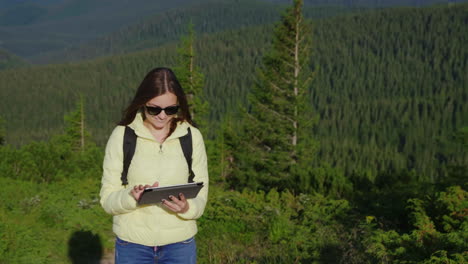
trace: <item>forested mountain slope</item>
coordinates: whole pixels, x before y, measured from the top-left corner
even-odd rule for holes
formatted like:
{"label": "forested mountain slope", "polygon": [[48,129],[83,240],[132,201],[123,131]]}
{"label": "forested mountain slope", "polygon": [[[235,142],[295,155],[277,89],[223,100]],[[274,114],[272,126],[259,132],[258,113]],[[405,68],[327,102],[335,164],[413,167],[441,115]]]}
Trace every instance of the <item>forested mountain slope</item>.
{"label": "forested mountain slope", "polygon": [[[145,49],[151,49],[167,42],[178,40],[182,35],[187,34],[187,24],[193,23],[198,34],[210,34],[230,30],[241,29],[246,27],[273,24],[278,20],[284,5],[273,4],[249,0],[223,1],[207,1],[155,14],[141,22],[121,29],[115,32],[96,39],[85,44],[72,46],[66,49],[38,55],[32,58],[34,62],[43,63],[75,61],[109,55],[121,54],[138,51]],[[337,6],[323,7],[313,6],[305,10],[307,17],[312,18],[328,17],[343,13],[364,11],[364,8],[341,7]]]}
{"label": "forested mountain slope", "polygon": [[271,24],[278,18],[280,11],[279,5],[275,5],[256,1],[241,0],[239,1],[206,1],[191,5],[181,7],[163,12],[157,13],[141,22],[123,28],[113,33],[100,37],[95,40],[82,45],[75,45],[66,49],[39,55],[34,58],[34,61],[42,63],[74,61],[85,59],[89,59],[109,55],[121,54],[138,51],[144,49],[151,49],[159,46],[165,43],[178,40],[182,35],[187,33],[188,24],[191,22],[195,25],[195,29],[198,34],[213,33],[255,25]]}
{"label": "forested mountain slope", "polygon": [[[29,61],[37,63],[47,63],[49,54],[65,49],[77,49],[77,47],[86,43],[88,47],[104,41],[109,37],[115,42],[115,37],[122,33],[126,34],[126,28],[139,23],[149,23],[143,21],[158,21],[157,17],[166,17],[165,12],[172,9],[183,10],[204,8],[218,16],[224,12],[215,12],[218,4],[234,5],[239,10],[249,6],[254,8],[260,18],[264,12],[268,13],[273,6],[279,7],[290,4],[291,0],[258,0],[254,1],[236,0],[177,0],[166,2],[147,0],[141,0],[137,2],[128,0],[102,0],[98,1],[80,0],[45,0],[41,1],[29,0],[16,1],[12,0],[0,0],[0,25],[1,47]],[[467,0],[410,0],[393,0],[389,1],[371,0],[335,0],[331,1],[317,0],[307,0],[306,8],[315,10],[318,6],[336,7],[342,10],[352,10],[362,8],[374,8],[394,6],[419,6],[437,3],[453,3]],[[239,16],[240,26],[246,22],[250,23],[249,18]],[[160,38],[156,44],[162,43]],[[61,57],[57,54],[55,60]],[[199,19],[195,15],[194,20]]]}
{"label": "forested mountain slope", "polygon": [[413,169],[423,175],[435,175],[456,159],[460,162],[468,163],[466,153],[462,155],[462,148],[453,142],[454,133],[462,127],[468,125],[468,44],[466,30],[468,26],[468,4],[419,9],[399,9],[382,11],[364,16],[352,16],[326,20],[317,25],[316,40],[317,47],[316,54],[317,78],[312,89],[314,96],[313,100],[321,120],[316,130],[321,143],[321,157],[350,172],[358,167],[372,171],[398,171],[402,169]]}
{"label": "forested mountain slope", "polygon": [[119,29],[124,26],[130,25],[142,20],[149,16],[174,8],[201,3],[205,0],[180,0],[164,1],[142,0],[137,1],[125,0],[63,0],[41,1],[27,0],[21,1],[1,0],[0,5],[0,28],[1,46],[13,53],[29,60],[36,55],[86,42]]}
{"label": "forested mountain slope", "polygon": [[[396,6],[400,7],[407,6],[422,6],[438,4],[450,4],[458,2],[466,2],[466,0],[384,0],[386,1],[378,0],[305,0],[304,3],[310,5],[334,5],[349,6],[374,7],[385,7]],[[282,3],[290,3],[290,0],[262,0],[267,2]]]}
{"label": "forested mountain slope", "polygon": [[29,65],[26,62],[19,57],[5,50],[0,48],[0,70],[18,67]]}
{"label": "forested mountain slope", "polygon": [[[320,119],[315,130],[316,136],[320,144],[319,159],[351,173],[368,173],[370,177],[378,173],[413,169],[422,177],[436,177],[449,163],[458,162],[467,163],[466,154],[450,140],[457,130],[468,124],[467,102],[468,80],[467,71],[468,51],[467,42],[468,4],[460,4],[452,7],[444,6],[418,9],[414,8],[392,9],[365,14],[346,15],[332,18],[314,20],[314,52],[312,58],[315,79],[311,86],[312,94],[311,102],[316,110],[311,116],[318,115]],[[127,55],[115,56],[74,64],[53,65],[0,72],[0,112],[6,121],[7,143],[18,144],[47,137],[61,129],[63,113],[71,110],[81,93],[84,97],[87,115],[86,120],[95,139],[102,145],[146,70],[159,65],[175,66],[176,41],[153,49]],[[268,45],[272,27],[268,25],[228,31],[199,37],[196,44],[199,63],[206,79],[205,93],[210,102],[211,124],[215,124],[228,112],[232,113],[245,103],[246,94],[252,86],[255,68]]]}

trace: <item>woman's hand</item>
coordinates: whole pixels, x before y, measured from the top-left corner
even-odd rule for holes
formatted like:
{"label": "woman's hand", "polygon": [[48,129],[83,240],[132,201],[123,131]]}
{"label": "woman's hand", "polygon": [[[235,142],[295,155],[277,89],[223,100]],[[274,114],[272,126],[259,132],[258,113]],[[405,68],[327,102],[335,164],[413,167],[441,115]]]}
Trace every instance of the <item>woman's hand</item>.
{"label": "woman's hand", "polygon": [[147,188],[154,187],[158,187],[159,183],[157,182],[156,182],[152,185],[135,185],[131,191],[131,193],[135,200],[138,201],[140,198],[146,187]]}
{"label": "woman's hand", "polygon": [[170,201],[165,199],[162,202],[162,204],[168,208],[170,210],[176,213],[184,213],[188,211],[189,207],[189,205],[185,197],[182,193],[180,193],[178,198],[174,196],[171,195],[169,198],[170,198]]}

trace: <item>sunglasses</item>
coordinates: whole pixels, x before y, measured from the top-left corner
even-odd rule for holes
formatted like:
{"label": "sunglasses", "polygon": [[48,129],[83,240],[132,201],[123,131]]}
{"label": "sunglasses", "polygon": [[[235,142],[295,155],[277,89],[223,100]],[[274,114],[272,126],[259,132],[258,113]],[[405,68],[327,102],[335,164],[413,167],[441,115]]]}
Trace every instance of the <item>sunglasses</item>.
{"label": "sunglasses", "polygon": [[177,113],[179,108],[179,106],[177,105],[175,106],[169,106],[165,108],[162,108],[158,106],[154,107],[149,106],[145,106],[146,110],[150,115],[155,115],[153,116],[159,115],[164,109],[165,114],[168,115],[173,115]]}

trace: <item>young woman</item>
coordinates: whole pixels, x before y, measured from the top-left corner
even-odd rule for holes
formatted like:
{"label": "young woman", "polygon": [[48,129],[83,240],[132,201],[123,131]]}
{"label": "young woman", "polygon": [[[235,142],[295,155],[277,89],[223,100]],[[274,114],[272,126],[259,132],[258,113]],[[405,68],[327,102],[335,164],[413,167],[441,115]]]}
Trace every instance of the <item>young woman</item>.
{"label": "young woman", "polygon": [[[100,192],[101,204],[106,212],[113,215],[113,230],[116,235],[115,252],[115,264],[132,263],[144,264],[149,263],[196,263],[196,248],[194,236],[197,232],[196,219],[202,215],[207,201],[208,182],[207,158],[202,135],[192,122],[185,94],[174,73],[169,68],[157,68],[150,71],[142,81],[131,103],[126,109],[119,124],[113,131],[107,143],[103,167],[102,187]],[[163,186],[188,183],[189,169],[179,139],[188,133],[188,127],[191,131],[193,144],[192,167],[195,182],[203,182],[204,186],[195,199],[186,199],[183,194],[152,205],[139,206],[137,202],[146,187],[153,186]],[[135,152],[128,170],[128,185],[123,185],[121,179],[123,168],[123,139],[126,126],[132,128],[137,136]]]}

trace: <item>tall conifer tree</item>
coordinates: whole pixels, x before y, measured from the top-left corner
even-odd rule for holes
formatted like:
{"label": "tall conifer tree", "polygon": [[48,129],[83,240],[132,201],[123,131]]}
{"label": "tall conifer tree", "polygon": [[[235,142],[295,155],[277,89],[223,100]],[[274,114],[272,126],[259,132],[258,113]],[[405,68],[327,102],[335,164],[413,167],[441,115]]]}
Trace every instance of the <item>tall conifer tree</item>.
{"label": "tall conifer tree", "polygon": [[188,102],[190,109],[192,118],[202,127],[204,127],[204,120],[207,116],[208,104],[203,95],[204,76],[196,65],[195,40],[195,32],[193,23],[188,24],[188,35],[181,38],[182,45],[178,50],[178,64],[175,70],[179,80],[186,93]]}
{"label": "tall conifer tree", "polygon": [[300,183],[294,183],[297,179],[298,166],[307,166],[311,164],[303,164],[304,159],[300,159],[298,154],[311,157],[313,148],[309,139],[312,125],[308,89],[312,77],[309,66],[309,59],[311,55],[311,32],[309,23],[305,20],[302,13],[303,0],[294,0],[292,6],[285,11],[275,28],[271,48],[263,59],[263,66],[257,70],[257,80],[249,97],[249,109],[244,111],[243,137],[227,137],[237,139],[235,144],[231,143],[231,147],[235,147],[233,163],[234,167],[232,181],[234,185],[256,189],[268,189],[275,186],[280,189],[293,188]]}
{"label": "tall conifer tree", "polygon": [[74,151],[79,151],[83,152],[87,144],[90,136],[88,132],[86,131],[85,126],[85,122],[84,103],[83,98],[81,95],[79,100],[74,111],[64,117],[66,125],[65,126],[65,140],[69,142]]}

